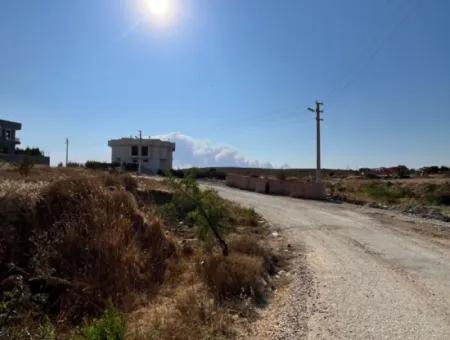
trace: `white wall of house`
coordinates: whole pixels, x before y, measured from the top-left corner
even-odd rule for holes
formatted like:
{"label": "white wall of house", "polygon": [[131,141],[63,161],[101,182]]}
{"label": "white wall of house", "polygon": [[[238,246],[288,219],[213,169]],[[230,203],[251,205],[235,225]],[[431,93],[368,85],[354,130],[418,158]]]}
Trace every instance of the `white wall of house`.
{"label": "white wall of house", "polygon": [[134,163],[138,164],[140,158],[142,161],[142,168],[143,172],[147,172],[156,173],[160,170],[168,170],[172,169],[173,157],[173,153],[175,150],[175,144],[170,142],[163,141],[156,139],[144,139],[140,140],[135,138],[121,138],[123,139],[109,140],[108,145],[112,148],[111,157],[111,161],[114,163]]}

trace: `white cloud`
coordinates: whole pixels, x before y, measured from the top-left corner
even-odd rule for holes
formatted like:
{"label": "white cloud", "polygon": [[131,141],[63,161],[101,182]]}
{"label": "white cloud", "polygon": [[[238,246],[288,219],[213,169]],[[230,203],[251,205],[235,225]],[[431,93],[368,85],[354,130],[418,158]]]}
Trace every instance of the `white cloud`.
{"label": "white cloud", "polygon": [[165,140],[169,140],[176,143],[176,150],[174,156],[174,168],[203,167],[219,167],[223,166],[236,167],[273,168],[273,165],[269,162],[249,159],[240,154],[237,150],[226,146],[214,145],[208,141],[197,139],[179,132],[173,132],[165,134],[151,137]]}

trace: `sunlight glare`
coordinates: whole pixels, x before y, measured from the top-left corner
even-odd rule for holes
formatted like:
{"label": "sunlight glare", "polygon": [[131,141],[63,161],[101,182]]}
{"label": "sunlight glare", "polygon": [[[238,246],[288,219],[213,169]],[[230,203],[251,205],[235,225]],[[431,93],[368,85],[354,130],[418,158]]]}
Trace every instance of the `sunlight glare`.
{"label": "sunlight glare", "polygon": [[172,17],[174,13],[174,7],[173,0],[146,0],[147,6],[152,16],[156,19],[162,22],[169,22]]}

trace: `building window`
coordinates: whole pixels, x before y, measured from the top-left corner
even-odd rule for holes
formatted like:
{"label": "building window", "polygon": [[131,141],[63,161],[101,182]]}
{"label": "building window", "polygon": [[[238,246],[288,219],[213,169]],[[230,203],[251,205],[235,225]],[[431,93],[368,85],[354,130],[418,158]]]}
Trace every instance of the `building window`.
{"label": "building window", "polygon": [[145,163],[148,163],[148,159],[143,159],[144,164]]}
{"label": "building window", "polygon": [[132,146],[131,149],[131,155],[134,156],[138,156],[138,146]]}
{"label": "building window", "polygon": [[120,157],[116,157],[116,162],[119,163],[121,162],[121,158]]}
{"label": "building window", "polygon": [[4,132],[5,130],[4,135],[6,140],[10,140],[11,138],[11,130],[5,129]]}
{"label": "building window", "polygon": [[141,155],[144,156],[148,156],[148,146],[142,146],[141,151]]}

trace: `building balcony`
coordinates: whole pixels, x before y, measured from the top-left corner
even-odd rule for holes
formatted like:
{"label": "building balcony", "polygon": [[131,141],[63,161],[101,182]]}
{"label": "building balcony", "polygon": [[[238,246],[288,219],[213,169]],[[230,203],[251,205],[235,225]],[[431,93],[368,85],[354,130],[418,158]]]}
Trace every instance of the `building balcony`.
{"label": "building balcony", "polygon": [[19,138],[5,138],[0,137],[0,143],[5,144],[19,144],[21,143]]}

